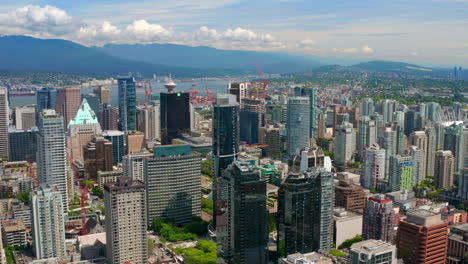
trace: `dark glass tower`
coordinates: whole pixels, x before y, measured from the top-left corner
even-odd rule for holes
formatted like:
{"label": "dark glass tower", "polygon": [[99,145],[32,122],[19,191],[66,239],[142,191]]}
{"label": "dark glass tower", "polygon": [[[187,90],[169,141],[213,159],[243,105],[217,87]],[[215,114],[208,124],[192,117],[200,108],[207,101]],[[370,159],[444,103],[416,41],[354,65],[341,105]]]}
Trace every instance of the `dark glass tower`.
{"label": "dark glass tower", "polygon": [[172,139],[177,138],[183,133],[189,133],[191,125],[190,120],[190,94],[187,92],[166,92],[160,94],[160,119],[162,143],[163,145],[172,144]]}
{"label": "dark glass tower", "polygon": [[28,130],[15,130],[14,127],[10,127],[9,135],[9,148],[10,146],[9,159],[11,161],[25,161],[36,162],[37,142],[37,138],[38,130],[36,126]]}
{"label": "dark glass tower", "polygon": [[225,259],[227,263],[246,264],[254,263],[259,264],[268,263],[268,240],[269,236],[268,221],[268,211],[266,205],[266,182],[253,167],[248,164],[235,161],[224,171],[223,175],[229,185],[229,218],[227,232],[227,242],[224,246],[220,255]]}
{"label": "dark glass tower", "polygon": [[36,105],[36,113],[40,113],[43,109],[55,109],[56,105],[57,95],[57,89],[49,87],[44,87],[36,92],[37,96],[36,98],[37,102]]}
{"label": "dark glass tower", "polygon": [[239,151],[239,105],[234,94],[218,94],[213,108],[213,146],[212,150],[214,159],[214,186],[213,190],[214,214],[213,222],[217,232],[218,242],[227,236],[225,231],[227,227],[228,217],[227,211],[228,197],[226,193],[226,188],[222,188],[227,184],[222,178],[222,172],[237,158]]}
{"label": "dark glass tower", "polygon": [[135,81],[133,77],[118,77],[119,102],[119,116],[120,120],[119,125],[119,129],[125,133],[137,130],[136,129],[136,98]]}
{"label": "dark glass tower", "polygon": [[311,168],[301,173],[293,173],[289,175],[278,191],[279,198],[278,205],[278,238],[277,243],[279,256],[286,256],[297,252],[302,253],[306,253],[314,251],[329,251],[332,245],[333,233],[333,222],[334,190],[333,173],[320,168]]}

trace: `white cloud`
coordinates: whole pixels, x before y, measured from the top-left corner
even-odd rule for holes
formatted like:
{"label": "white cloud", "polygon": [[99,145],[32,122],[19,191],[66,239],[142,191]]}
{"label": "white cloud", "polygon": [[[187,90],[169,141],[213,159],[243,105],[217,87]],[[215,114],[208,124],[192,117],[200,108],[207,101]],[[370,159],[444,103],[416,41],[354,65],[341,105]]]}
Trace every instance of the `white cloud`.
{"label": "white cloud", "polygon": [[360,48],[333,48],[332,51],[336,53],[340,53],[357,54],[371,54],[375,52],[376,51],[367,45]]}
{"label": "white cloud", "polygon": [[162,40],[167,40],[172,35],[172,31],[167,29],[162,26],[158,24],[153,24],[149,23],[145,20],[136,20],[131,24],[126,27],[126,32],[133,36],[136,40],[140,40],[146,42],[150,42]]}
{"label": "white cloud", "polygon": [[104,40],[112,40],[119,37],[121,30],[116,27],[109,22],[105,21],[106,22],[103,22],[101,26],[94,26],[94,25],[86,27],[81,27],[78,32],[78,38],[84,40],[92,41],[93,39]]}
{"label": "white cloud", "polygon": [[238,27],[234,29],[228,29],[223,33],[224,37],[233,41],[253,41],[257,39],[258,35],[254,32],[251,30]]}
{"label": "white cloud", "polygon": [[305,39],[301,41],[300,41],[298,45],[301,47],[309,47],[313,46],[317,44],[316,41],[313,40],[309,38]]}
{"label": "white cloud", "polygon": [[15,9],[16,10],[0,15],[0,25],[3,26],[13,27],[19,30],[24,30],[31,31],[31,33],[42,34],[47,34],[51,33],[58,34],[64,34],[74,29],[74,25],[72,17],[68,15],[65,11],[56,7],[48,5],[42,7],[35,5],[29,5]]}

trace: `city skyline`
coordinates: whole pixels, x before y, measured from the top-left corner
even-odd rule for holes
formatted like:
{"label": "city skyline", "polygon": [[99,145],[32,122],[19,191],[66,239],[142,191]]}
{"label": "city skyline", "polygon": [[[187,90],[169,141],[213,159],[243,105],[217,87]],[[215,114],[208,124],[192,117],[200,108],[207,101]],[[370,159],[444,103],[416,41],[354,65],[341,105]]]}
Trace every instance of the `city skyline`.
{"label": "city skyline", "polygon": [[[71,3],[53,0],[46,1],[15,1],[15,3],[2,3],[0,10],[0,33],[7,35],[28,35],[44,38],[57,38],[71,40],[88,46],[109,43],[170,43],[194,46],[209,46],[221,49],[275,51],[339,59],[343,63],[370,60],[374,59],[404,61],[432,66],[448,66],[454,64],[468,66],[465,61],[468,56],[468,49],[465,44],[468,40],[464,33],[468,20],[464,14],[468,8],[468,2],[463,0],[397,1],[390,1],[377,5],[370,1],[339,3],[320,1],[283,0],[250,2],[237,0],[191,2],[147,1],[130,2],[125,0],[116,1],[80,1]],[[238,11],[239,17],[226,19],[224,15],[234,10]]]}

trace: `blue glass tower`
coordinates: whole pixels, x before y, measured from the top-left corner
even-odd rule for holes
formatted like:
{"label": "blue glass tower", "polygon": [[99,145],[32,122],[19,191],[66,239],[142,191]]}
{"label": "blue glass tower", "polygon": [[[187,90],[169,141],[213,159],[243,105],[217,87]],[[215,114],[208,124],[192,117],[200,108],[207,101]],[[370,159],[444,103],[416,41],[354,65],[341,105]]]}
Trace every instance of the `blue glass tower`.
{"label": "blue glass tower", "polygon": [[40,113],[43,109],[55,109],[56,105],[57,95],[57,89],[49,87],[44,87],[36,92],[37,95],[36,100],[37,100],[36,107],[36,113]]}
{"label": "blue glass tower", "polygon": [[119,114],[120,120],[119,125],[119,129],[125,133],[137,130],[136,129],[136,92],[135,79],[132,77],[118,77],[119,102]]}
{"label": "blue glass tower", "polygon": [[310,114],[309,99],[305,97],[290,97],[288,100],[288,113],[287,128],[287,132],[288,156],[292,155],[299,149],[310,146]]}

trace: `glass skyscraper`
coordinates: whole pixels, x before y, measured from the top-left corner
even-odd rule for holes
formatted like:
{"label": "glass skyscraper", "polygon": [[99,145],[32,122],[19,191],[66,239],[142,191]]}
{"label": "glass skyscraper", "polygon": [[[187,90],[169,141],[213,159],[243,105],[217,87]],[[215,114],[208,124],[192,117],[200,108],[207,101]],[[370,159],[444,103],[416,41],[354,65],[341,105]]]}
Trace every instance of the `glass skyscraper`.
{"label": "glass skyscraper", "polygon": [[189,133],[191,128],[190,115],[190,94],[187,92],[174,92],[164,92],[160,94],[160,118],[161,138],[162,145],[171,144],[173,139],[179,137],[183,133]]}
{"label": "glass skyscraper", "polygon": [[125,133],[137,130],[136,129],[136,94],[135,79],[132,77],[119,77],[118,80],[119,102],[119,116],[120,120],[119,125],[119,129]]}
{"label": "glass skyscraper", "polygon": [[8,135],[10,144],[9,157],[9,161],[25,161],[36,162],[37,142],[37,138],[38,130],[36,126],[28,130],[15,130],[14,126],[10,126],[10,130]]}
{"label": "glass skyscraper", "polygon": [[286,256],[297,252],[302,253],[306,253],[314,251],[327,251],[331,249],[333,240],[333,228],[334,186],[333,173],[329,172],[322,168],[309,168],[308,170],[300,173],[291,173],[281,186],[278,192],[278,235],[277,246],[279,256]]}
{"label": "glass skyscraper", "polygon": [[310,114],[309,99],[305,97],[290,97],[288,100],[288,109],[287,132],[288,156],[292,155],[298,150],[310,146]]}
{"label": "glass skyscraper", "polygon": [[122,156],[123,158],[125,152],[124,141],[124,132],[116,130],[107,130],[102,132],[102,136],[108,140],[112,143],[113,159],[113,164],[114,166],[120,163],[122,163]]}
{"label": "glass skyscraper", "polygon": [[37,96],[36,97],[37,102],[36,105],[36,113],[40,113],[43,109],[55,109],[56,105],[57,95],[57,89],[49,87],[44,87],[36,92]]}

